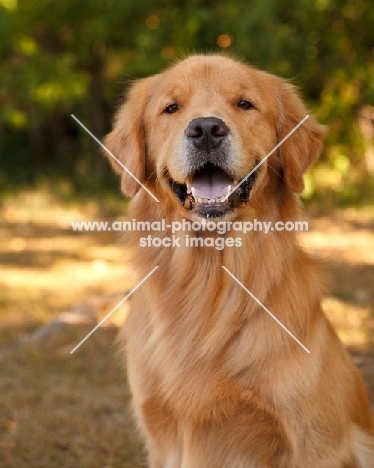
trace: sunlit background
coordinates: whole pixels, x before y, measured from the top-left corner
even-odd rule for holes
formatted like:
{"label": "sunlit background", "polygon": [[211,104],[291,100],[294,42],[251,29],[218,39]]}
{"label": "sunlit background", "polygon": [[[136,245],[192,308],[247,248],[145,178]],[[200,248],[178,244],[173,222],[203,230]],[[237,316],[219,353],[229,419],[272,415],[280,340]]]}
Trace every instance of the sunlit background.
{"label": "sunlit background", "polygon": [[221,52],[241,58],[262,69],[290,79],[321,123],[329,127],[324,151],[318,163],[306,174],[303,198],[309,212],[311,230],[299,238],[305,247],[325,268],[329,287],[323,305],[364,375],[374,402],[374,9],[370,0],[194,0],[185,3],[178,0],[101,0],[0,0],[0,369],[0,466],[22,468],[63,467],[138,468],[145,463],[128,410],[128,393],[114,342],[119,325],[126,314],[127,306],[122,307],[103,328],[97,331],[73,357],[68,353],[101,318],[124,297],[136,280],[129,259],[131,253],[125,243],[112,233],[74,233],[69,226],[72,220],[113,220],[126,214],[127,201],[119,196],[119,183],[99,151],[97,145],[69,115],[75,114],[99,139],[108,131],[113,113],[130,81],[160,71],[172,61],[193,52]]}

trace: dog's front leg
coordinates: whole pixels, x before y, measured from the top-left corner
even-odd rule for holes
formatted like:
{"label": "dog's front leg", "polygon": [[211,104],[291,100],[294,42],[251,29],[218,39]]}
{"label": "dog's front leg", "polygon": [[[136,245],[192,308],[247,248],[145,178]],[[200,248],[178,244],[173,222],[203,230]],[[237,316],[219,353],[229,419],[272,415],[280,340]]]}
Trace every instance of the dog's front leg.
{"label": "dog's front leg", "polygon": [[158,400],[152,399],[138,405],[134,402],[135,411],[140,428],[145,436],[148,455],[149,468],[181,468],[181,443],[177,424],[172,415]]}

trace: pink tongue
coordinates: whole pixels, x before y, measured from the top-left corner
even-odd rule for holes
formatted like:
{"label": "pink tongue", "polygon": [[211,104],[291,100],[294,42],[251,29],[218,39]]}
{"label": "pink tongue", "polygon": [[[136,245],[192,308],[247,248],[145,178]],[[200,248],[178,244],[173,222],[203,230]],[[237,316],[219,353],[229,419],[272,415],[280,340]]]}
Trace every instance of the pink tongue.
{"label": "pink tongue", "polygon": [[227,190],[228,185],[230,185],[230,180],[225,174],[217,173],[213,173],[209,175],[205,174],[197,174],[192,181],[191,186],[194,187],[196,195],[201,198],[211,199],[215,198],[219,198],[225,195]]}

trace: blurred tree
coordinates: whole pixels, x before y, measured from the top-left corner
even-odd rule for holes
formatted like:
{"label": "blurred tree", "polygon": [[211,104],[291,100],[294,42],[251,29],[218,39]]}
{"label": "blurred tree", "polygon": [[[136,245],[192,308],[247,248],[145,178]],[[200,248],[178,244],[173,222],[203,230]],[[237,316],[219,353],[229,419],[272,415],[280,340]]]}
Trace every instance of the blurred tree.
{"label": "blurred tree", "polygon": [[113,110],[113,103],[126,81],[156,72],[173,59],[191,52],[224,50],[240,56],[257,66],[290,79],[301,88],[304,97],[323,122],[329,124],[327,163],[345,173],[352,159],[359,164],[364,160],[365,146],[373,145],[363,133],[358,116],[374,102],[374,11],[369,0],[199,0],[187,2],[167,0],[145,0],[141,2],[114,0],[95,2],[88,0],[0,0],[0,62],[2,72],[0,76],[0,182],[13,175],[22,178],[26,171],[45,170],[49,167],[58,171],[68,171],[90,178],[101,171],[100,158],[92,156],[94,145],[69,117],[73,112],[100,138],[107,130]]}

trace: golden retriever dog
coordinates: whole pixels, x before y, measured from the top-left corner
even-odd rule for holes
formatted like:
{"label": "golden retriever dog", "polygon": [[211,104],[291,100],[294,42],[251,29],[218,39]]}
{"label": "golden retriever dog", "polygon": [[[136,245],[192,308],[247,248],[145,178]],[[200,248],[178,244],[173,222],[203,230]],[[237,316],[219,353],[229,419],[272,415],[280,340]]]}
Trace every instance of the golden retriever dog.
{"label": "golden retriever dog", "polygon": [[[140,282],[155,266],[159,267],[136,292],[125,326],[128,373],[136,419],[145,438],[151,468],[374,468],[374,428],[366,391],[358,372],[321,309],[323,286],[317,266],[302,250],[293,231],[228,231],[223,234],[202,229],[184,232],[184,242],[166,247],[140,244],[142,233],[131,231],[130,236]],[[122,191],[132,198],[129,219],[153,223],[165,220],[166,226],[162,236],[172,239],[172,222],[230,223],[250,221],[279,222],[298,221],[301,212],[298,194],[303,190],[303,174],[319,155],[325,130],[312,115],[267,158],[269,154],[307,115],[307,111],[292,85],[282,79],[221,55],[195,55],[178,62],[162,73],[135,82],[115,118],[113,129],[105,139],[105,145],[118,159],[159,201],[155,200],[111,157],[114,168],[122,177]],[[215,248],[219,238],[226,242],[224,248]],[[266,312],[262,305],[276,317],[284,328]]]}

